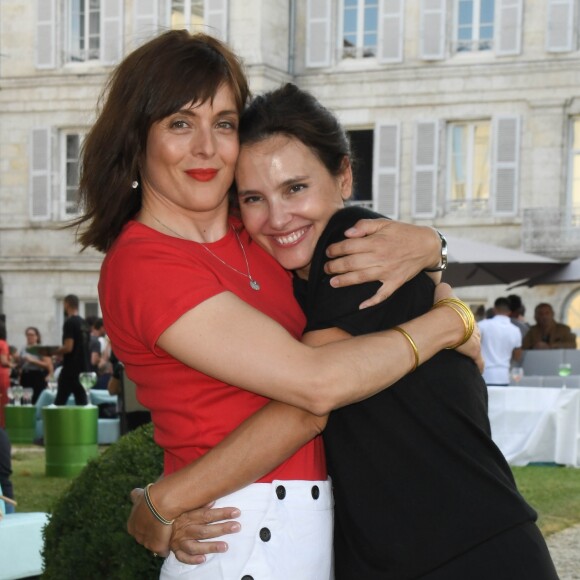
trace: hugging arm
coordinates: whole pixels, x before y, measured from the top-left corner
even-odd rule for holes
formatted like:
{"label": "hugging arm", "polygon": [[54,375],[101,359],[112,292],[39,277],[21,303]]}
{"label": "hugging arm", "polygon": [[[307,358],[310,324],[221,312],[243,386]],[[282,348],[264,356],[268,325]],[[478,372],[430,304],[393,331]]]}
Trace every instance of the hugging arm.
{"label": "hugging arm", "polygon": [[[305,410],[284,407],[278,403],[271,403],[244,423],[231,435],[198,461],[161,481],[151,488],[152,499],[164,517],[171,519],[254,481],[277,465],[323,429],[326,419],[319,420],[307,410],[324,417],[324,411],[367,397],[404,376],[414,364],[414,356],[406,340],[396,332],[390,331],[342,341],[314,348],[300,344],[285,333],[279,334],[272,329],[278,326],[266,316],[254,322],[260,330],[251,349],[247,349],[248,312],[244,312],[243,305],[255,315],[260,315],[231,295],[225,293],[203,303],[185,315],[160,337],[159,344],[163,349],[192,366],[203,367],[203,371],[268,396],[302,404]],[[465,331],[460,319],[450,308],[438,308],[404,325],[408,332],[415,337],[423,362],[448,344],[457,343]],[[153,551],[166,554],[171,529],[154,523],[141,502],[134,509],[129,529],[136,539]],[[323,393],[313,396],[309,391],[320,389],[321,381],[328,382]],[[174,545],[185,559],[190,548]],[[221,365],[213,366],[212,356],[220,359]],[[184,332],[190,337],[184,349]],[[464,346],[472,355],[477,348]],[[219,551],[219,544],[206,551]],[[192,325],[189,317],[195,317],[196,323]],[[448,285],[440,285],[443,293]]]}
{"label": "hugging arm", "polygon": [[[430,226],[418,226],[384,218],[382,219],[362,219],[346,232],[348,239],[330,245],[327,250],[327,256],[331,259],[326,263],[325,271],[333,276],[331,284],[336,287],[345,286],[378,280],[383,284],[374,296],[362,303],[360,307],[368,307],[379,303],[389,297],[394,291],[423,270],[437,268],[440,264],[442,252],[442,243],[439,234]],[[441,272],[434,272],[429,275],[436,284],[441,280]]]}
{"label": "hugging arm", "polygon": [[245,421],[226,438],[202,457],[185,468],[158,481],[150,490],[152,500],[164,517],[171,518],[181,514],[172,526],[165,526],[154,518],[143,500],[142,490],[133,490],[132,495],[134,505],[129,521],[129,531],[139,543],[158,554],[166,555],[171,547],[178,559],[185,563],[196,564],[203,561],[203,554],[225,551],[225,542],[197,542],[239,530],[234,522],[212,523],[238,516],[231,508],[191,510],[251,484],[275,468],[323,430],[326,424],[326,417],[321,417],[282,403],[272,401]]}

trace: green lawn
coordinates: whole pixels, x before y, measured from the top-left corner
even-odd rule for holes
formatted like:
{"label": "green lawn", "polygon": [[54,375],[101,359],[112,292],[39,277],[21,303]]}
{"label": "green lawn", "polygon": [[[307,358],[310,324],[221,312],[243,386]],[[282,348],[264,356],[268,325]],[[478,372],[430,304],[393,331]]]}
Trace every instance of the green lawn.
{"label": "green lawn", "polygon": [[[539,513],[539,525],[544,535],[549,535],[570,526],[580,523],[580,469],[546,466],[530,466],[526,467],[514,467],[513,471],[521,493]],[[34,511],[51,511],[54,502],[66,489],[72,480],[67,478],[45,477],[44,451],[43,447],[13,445],[13,474],[12,479],[19,511],[27,512]]]}

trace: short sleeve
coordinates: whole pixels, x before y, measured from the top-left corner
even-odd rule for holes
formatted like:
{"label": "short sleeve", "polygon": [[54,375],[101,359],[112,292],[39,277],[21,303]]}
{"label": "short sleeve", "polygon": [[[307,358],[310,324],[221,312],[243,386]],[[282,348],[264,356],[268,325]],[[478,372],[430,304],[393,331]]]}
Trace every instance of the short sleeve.
{"label": "short sleeve", "polygon": [[[113,332],[121,342],[125,332],[136,338],[154,352],[159,336],[184,314],[208,298],[225,290],[212,272],[201,266],[202,260],[187,246],[168,237],[167,241],[144,237],[132,240],[106,258],[101,273],[99,288],[102,305],[107,307],[108,333]],[[109,326],[115,325],[117,332]],[[116,283],[122,278],[123,284]]]}

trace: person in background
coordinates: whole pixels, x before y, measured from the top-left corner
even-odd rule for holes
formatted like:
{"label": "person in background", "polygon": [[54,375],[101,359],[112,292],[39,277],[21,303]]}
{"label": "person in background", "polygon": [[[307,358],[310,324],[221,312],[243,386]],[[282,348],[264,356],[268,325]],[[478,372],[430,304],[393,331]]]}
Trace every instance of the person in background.
{"label": "person in background", "polygon": [[102,345],[97,331],[94,326],[97,320],[97,316],[88,316],[85,320],[90,329],[89,343],[90,365],[90,370],[98,374],[101,357]]}
{"label": "person in background", "polygon": [[519,363],[522,357],[522,339],[520,329],[510,321],[510,304],[508,298],[500,297],[494,301],[494,317],[478,322],[481,335],[481,341],[482,355],[485,363],[483,375],[485,381],[488,386],[508,386],[510,381],[510,367],[512,362]]}
{"label": "person in background", "polygon": [[9,438],[3,427],[0,427],[0,483],[2,499],[5,501],[5,505],[6,513],[13,513],[15,504],[14,499],[13,486],[10,477],[12,473],[11,456],[11,446]]}
{"label": "person in background", "polygon": [[510,306],[510,318],[512,323],[519,328],[523,339],[527,333],[530,327],[528,323],[526,322],[524,317],[525,313],[525,306],[524,306],[520,296],[515,294],[512,294],[507,296]]}
{"label": "person in background", "polygon": [[523,340],[523,350],[568,349],[576,349],[576,335],[572,332],[570,327],[564,324],[555,321],[553,307],[548,303],[539,303],[535,308],[534,315],[536,324],[530,327]]}
{"label": "person in background", "polygon": [[25,329],[26,345],[22,347],[18,356],[18,361],[20,372],[19,378],[20,384],[24,387],[28,387],[33,389],[32,405],[36,403],[41,393],[46,387],[46,378],[53,373],[52,357],[46,355],[34,353],[32,347],[42,344],[40,332],[36,327],[29,327]]}
{"label": "person in background", "polygon": [[55,353],[55,357],[62,357],[62,366],[58,378],[58,385],[55,405],[66,405],[70,394],[74,395],[76,405],[87,405],[87,395],[79,380],[79,373],[90,371],[90,360],[89,345],[90,329],[87,323],[79,314],[79,298],[75,295],[69,294],[64,299],[64,307],[66,319],[63,326],[63,344]]}
{"label": "person in background", "polygon": [[10,349],[7,340],[7,332],[4,320],[0,320],[0,427],[5,427],[4,407],[8,404],[8,389],[10,386],[10,375],[13,364],[12,358],[10,354]]}

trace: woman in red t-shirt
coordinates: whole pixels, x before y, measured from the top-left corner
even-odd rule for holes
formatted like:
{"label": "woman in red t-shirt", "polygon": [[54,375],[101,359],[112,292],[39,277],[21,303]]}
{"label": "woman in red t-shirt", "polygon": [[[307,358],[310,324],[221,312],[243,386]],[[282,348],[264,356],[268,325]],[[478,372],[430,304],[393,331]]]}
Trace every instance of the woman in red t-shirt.
{"label": "woman in red t-shirt", "polygon": [[[129,377],[137,384],[138,399],[151,410],[156,440],[165,450],[164,478],[137,497],[130,532],[149,549],[167,556],[173,521],[179,515],[210,500],[189,470],[191,463],[201,464],[210,452],[217,460],[209,476],[221,476],[219,514],[231,518],[230,504],[240,508],[241,532],[231,537],[232,550],[200,565],[183,565],[170,553],[163,567],[161,578],[221,578],[256,577],[323,580],[332,578],[332,500],[320,436],[324,416],[332,409],[373,395],[443,348],[470,338],[460,317],[449,308],[439,308],[402,326],[414,342],[399,332],[387,331],[316,348],[298,342],[305,320],[293,298],[289,275],[249,237],[229,213],[228,198],[239,149],[237,125],[248,96],[247,82],[237,59],[224,44],[208,36],[173,30],[150,41],[126,57],[113,73],[101,112],[84,143],[80,191],[85,214],[79,219],[81,243],[107,253],[101,271],[99,294],[108,336]],[[395,255],[382,266],[354,276],[354,281],[394,275],[400,281],[439,261],[438,238],[431,228],[413,228],[413,239],[402,242],[408,227],[391,224],[378,237],[382,253]],[[279,412],[279,428],[266,440],[252,438],[267,407],[269,420]],[[372,252],[358,260],[364,267],[381,260]],[[463,347],[477,358],[478,341],[476,336]],[[275,446],[279,453],[282,439],[283,464],[269,452]],[[224,542],[212,543],[207,552],[224,549]],[[231,531],[237,524],[229,522],[222,529]],[[226,439],[237,428],[237,438]]]}

